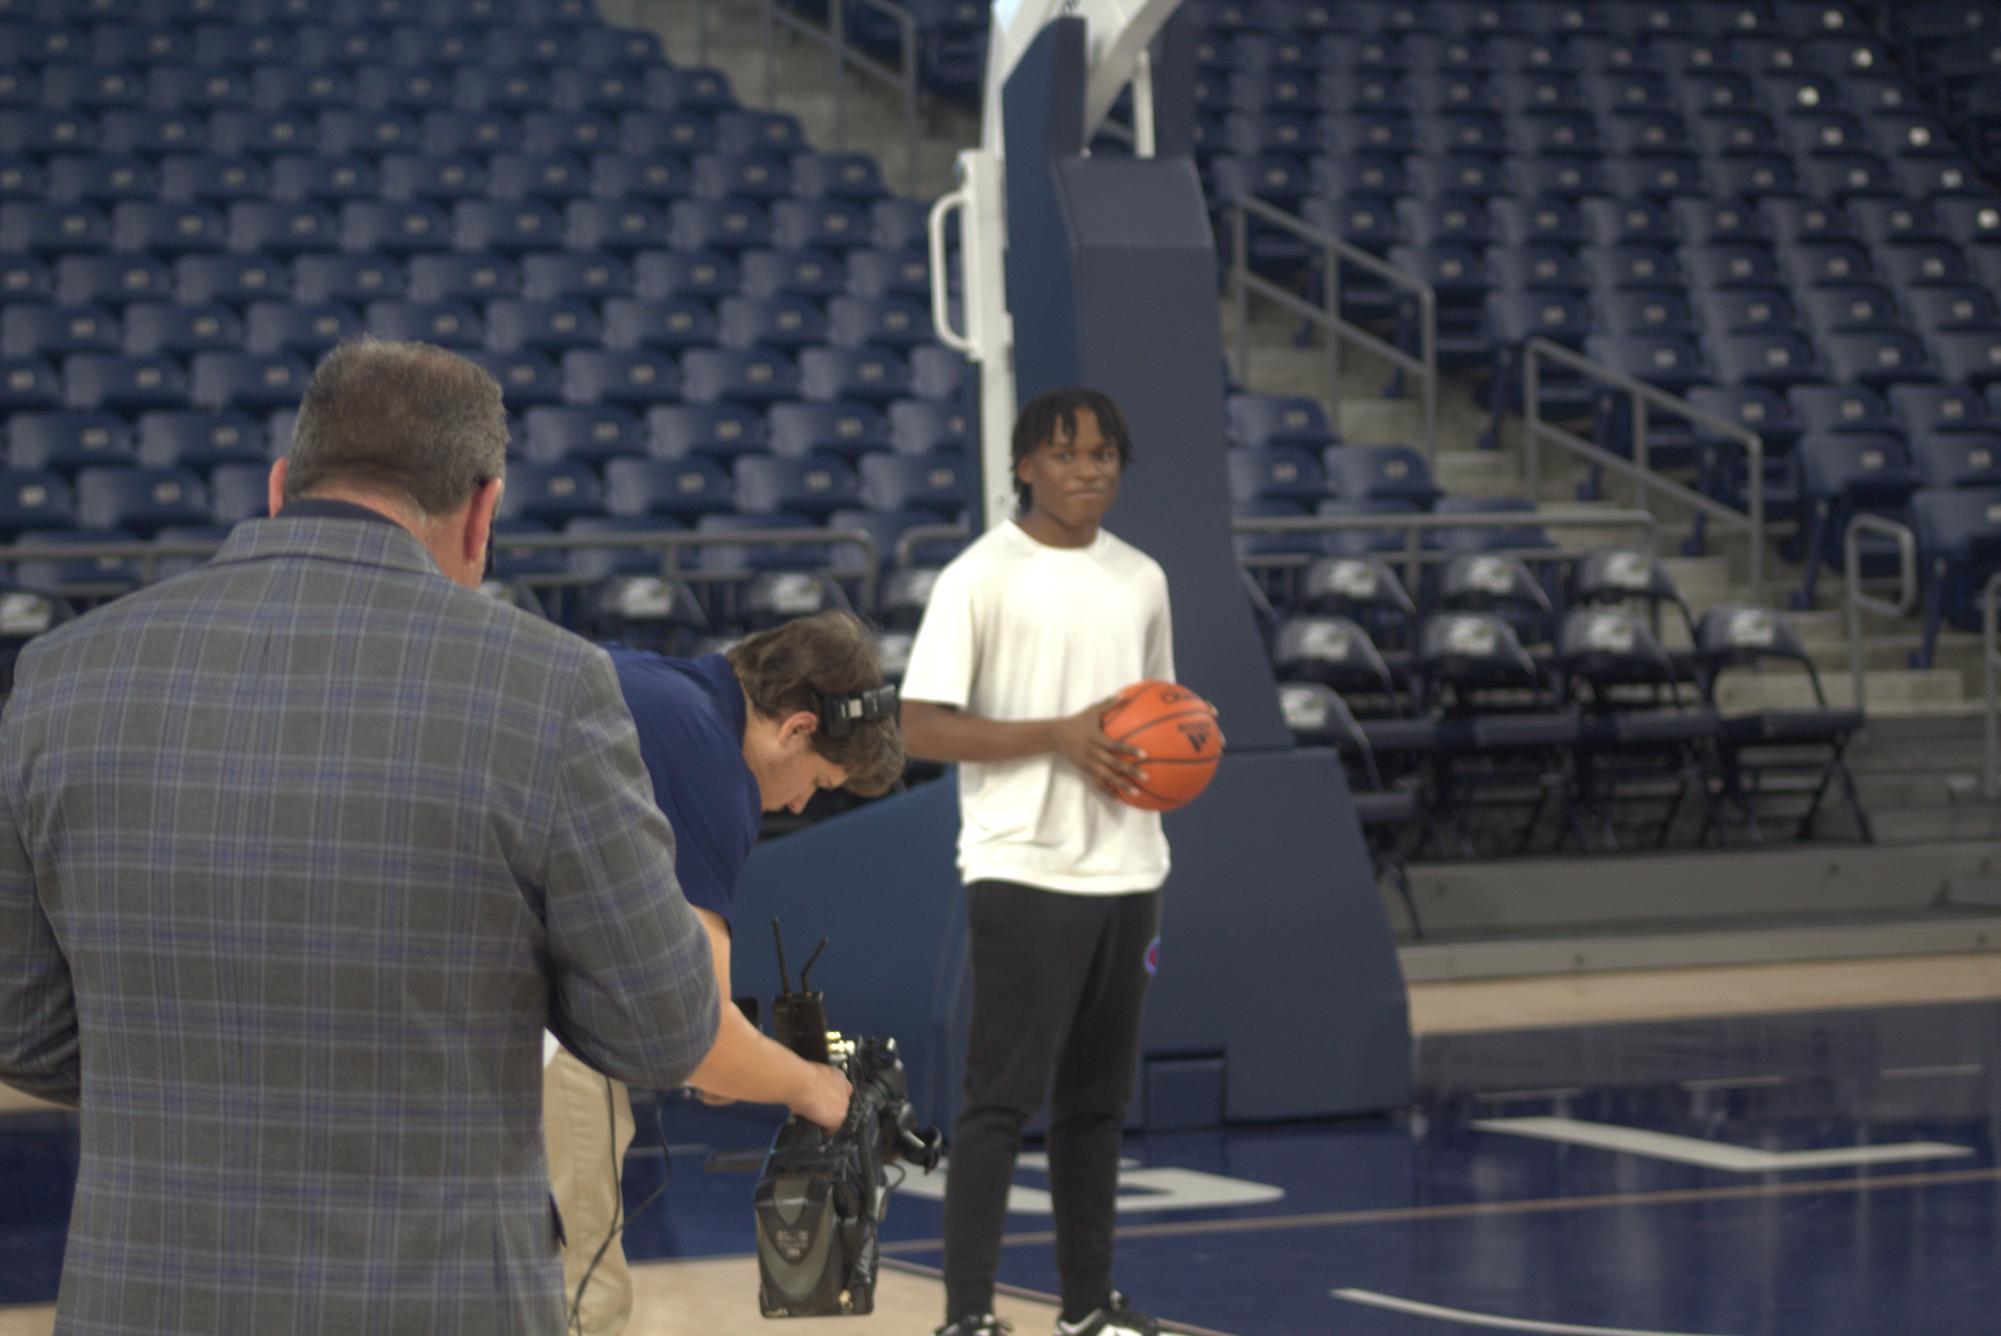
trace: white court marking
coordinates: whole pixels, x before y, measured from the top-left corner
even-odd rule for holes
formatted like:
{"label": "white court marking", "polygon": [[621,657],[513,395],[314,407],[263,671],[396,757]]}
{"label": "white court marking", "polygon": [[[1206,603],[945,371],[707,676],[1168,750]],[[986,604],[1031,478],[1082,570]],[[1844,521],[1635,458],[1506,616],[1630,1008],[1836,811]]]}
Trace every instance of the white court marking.
{"label": "white court marking", "polygon": [[1487,1329],[1552,1334],[1556,1336],[1704,1336],[1698,1333],[1680,1333],[1649,1329],[1618,1328],[1548,1322],[1491,1315],[1424,1303],[1366,1290],[1349,1288],[1330,1291],[1334,1297],[1358,1304]]}
{"label": "white court marking", "polygon": [[1970,1156],[1976,1153],[1968,1147],[1935,1142],[1914,1142],[1786,1152],[1752,1149],[1696,1138],[1560,1117],[1527,1117],[1475,1121],[1473,1126],[1482,1130],[1566,1143],[1665,1160],[1733,1173],[1756,1174]]}
{"label": "white court marking", "polygon": [[[1286,1197],[1283,1189],[1266,1184],[1173,1167],[1141,1168],[1136,1160],[1121,1159],[1116,1209],[1121,1213],[1202,1210],[1270,1204]],[[1012,1213],[1050,1215],[1054,1213],[1053,1195],[1047,1190],[1016,1182],[1011,1185],[1007,1209]],[[949,1158],[930,1174],[910,1173],[898,1188],[900,1194],[943,1200]],[[1016,1167],[1046,1174],[1048,1166],[1046,1154],[1022,1153]]]}

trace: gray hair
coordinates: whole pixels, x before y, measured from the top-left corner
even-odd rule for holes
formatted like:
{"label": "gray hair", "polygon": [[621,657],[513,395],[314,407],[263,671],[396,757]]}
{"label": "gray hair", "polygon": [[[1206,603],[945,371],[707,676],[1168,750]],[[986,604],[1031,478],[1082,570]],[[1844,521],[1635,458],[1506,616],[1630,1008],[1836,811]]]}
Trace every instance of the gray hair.
{"label": "gray hair", "polygon": [[284,496],[288,503],[327,485],[345,485],[407,497],[427,518],[447,514],[463,506],[482,482],[504,477],[508,434],[501,387],[483,368],[448,350],[427,343],[379,341],[365,337],[341,344],[321,362],[301,402],[289,451]]}

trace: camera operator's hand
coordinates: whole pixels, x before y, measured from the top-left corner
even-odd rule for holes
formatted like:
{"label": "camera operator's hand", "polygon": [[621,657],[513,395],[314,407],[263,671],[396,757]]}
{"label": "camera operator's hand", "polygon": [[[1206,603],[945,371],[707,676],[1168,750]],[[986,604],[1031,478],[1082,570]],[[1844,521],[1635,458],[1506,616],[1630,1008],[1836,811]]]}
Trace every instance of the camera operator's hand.
{"label": "camera operator's hand", "polygon": [[830,1134],[838,1131],[845,1122],[853,1096],[853,1089],[847,1078],[835,1067],[822,1063],[810,1062],[804,1064],[810,1073],[806,1088],[790,1105],[794,1113],[817,1125]]}
{"label": "camera operator's hand", "polygon": [[1093,784],[1114,797],[1131,792],[1143,776],[1138,764],[1145,760],[1144,753],[1111,740],[1102,732],[1101,719],[1119,698],[1114,696],[1097,702],[1075,715],[1054,721],[1049,725],[1051,749],[1079,768]]}

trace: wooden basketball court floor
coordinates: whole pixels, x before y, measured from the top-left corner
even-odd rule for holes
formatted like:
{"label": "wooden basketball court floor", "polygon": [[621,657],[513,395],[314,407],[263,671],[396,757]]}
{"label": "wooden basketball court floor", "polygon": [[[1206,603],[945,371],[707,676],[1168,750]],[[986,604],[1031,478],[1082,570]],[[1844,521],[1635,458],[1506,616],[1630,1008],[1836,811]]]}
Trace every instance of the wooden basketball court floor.
{"label": "wooden basketball court floor", "polygon": [[[2001,1159],[2001,953],[1902,959],[1614,973],[1412,987],[1421,1093],[1415,1108],[1390,1117],[1132,1138],[1120,1229],[1120,1284],[1181,1332],[1420,1336],[1498,1330],[1613,1336],[1867,1336],[2001,1331]],[[643,1126],[627,1169],[628,1200],[636,1203],[672,1164],[666,1200],[634,1219],[629,1235],[637,1293],[632,1336],[753,1332],[930,1332],[940,1315],[936,1188],[915,1182],[893,1199],[874,1316],[765,1324],[757,1315],[745,1166],[775,1122],[753,1110],[701,1111],[670,1103],[663,1115],[669,1156]],[[0,1091],[0,1336],[42,1336],[52,1330],[72,1120]],[[1021,1171],[1002,1264],[1001,1312],[1024,1334],[1050,1331],[1055,1314],[1047,1216],[1032,1156]],[[740,1168],[716,1173],[717,1150]]]}

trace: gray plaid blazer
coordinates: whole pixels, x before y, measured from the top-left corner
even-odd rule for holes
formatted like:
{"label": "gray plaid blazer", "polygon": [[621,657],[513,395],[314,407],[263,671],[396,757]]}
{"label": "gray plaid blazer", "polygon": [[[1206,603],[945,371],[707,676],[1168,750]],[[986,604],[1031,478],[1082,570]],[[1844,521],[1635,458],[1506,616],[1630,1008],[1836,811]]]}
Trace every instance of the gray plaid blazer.
{"label": "gray plaid blazer", "polygon": [[0,1081],[81,1109],[81,1158],[58,1307],[60,1332],[488,1336],[562,1330],[562,1270],[543,1153],[540,1037],[545,1024],[591,1066],[643,1089],[678,1086],[707,1052],[720,1017],[709,948],[674,876],[672,832],[658,807],[606,655],[559,628],[449,582],[404,529],[359,520],[279,519],[242,524],[208,566],[124,598],[43,637],[24,652],[0,728]]}

